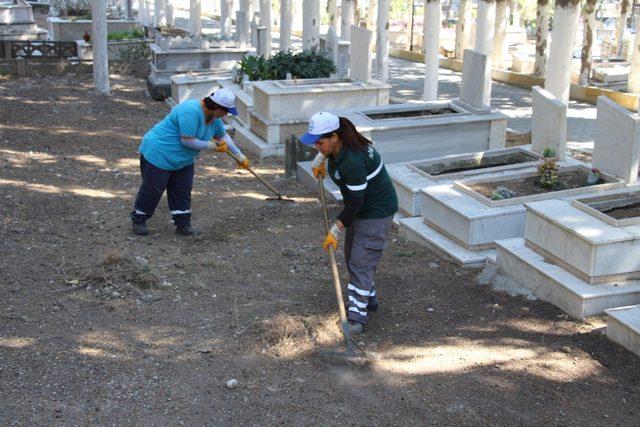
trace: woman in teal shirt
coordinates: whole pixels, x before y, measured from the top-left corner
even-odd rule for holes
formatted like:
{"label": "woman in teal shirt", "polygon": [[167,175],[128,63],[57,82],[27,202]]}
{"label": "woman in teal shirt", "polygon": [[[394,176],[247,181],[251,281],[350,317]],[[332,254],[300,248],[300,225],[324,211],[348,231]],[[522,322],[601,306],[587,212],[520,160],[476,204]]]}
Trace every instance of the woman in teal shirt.
{"label": "woman in teal shirt", "polygon": [[194,235],[198,233],[191,227],[191,195],[193,183],[195,159],[202,149],[214,149],[219,152],[230,151],[241,159],[241,166],[245,168],[249,167],[249,161],[235,145],[227,133],[221,120],[228,112],[236,116],[235,95],[227,89],[221,89],[201,100],[186,100],[174,108],[168,115],[145,134],[139,148],[142,182],[136,198],[131,216],[134,234],[148,235],[147,220],[151,218],[165,190],[167,191],[168,202],[177,233],[183,235]]}

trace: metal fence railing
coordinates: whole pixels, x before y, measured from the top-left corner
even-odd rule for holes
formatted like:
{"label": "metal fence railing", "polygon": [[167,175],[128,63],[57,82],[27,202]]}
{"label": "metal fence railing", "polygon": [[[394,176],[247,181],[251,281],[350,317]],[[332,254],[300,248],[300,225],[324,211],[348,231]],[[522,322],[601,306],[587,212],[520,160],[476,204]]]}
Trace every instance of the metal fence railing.
{"label": "metal fence railing", "polygon": [[53,59],[77,57],[77,46],[75,42],[63,41],[8,40],[0,41],[0,58],[7,59],[20,58],[18,57],[33,59]]}

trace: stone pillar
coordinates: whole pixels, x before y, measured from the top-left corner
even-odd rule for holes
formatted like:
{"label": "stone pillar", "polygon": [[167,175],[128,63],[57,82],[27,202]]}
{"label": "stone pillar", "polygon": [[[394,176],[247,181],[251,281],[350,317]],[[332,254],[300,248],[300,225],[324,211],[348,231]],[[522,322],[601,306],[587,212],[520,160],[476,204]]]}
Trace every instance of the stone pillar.
{"label": "stone pillar", "polygon": [[475,50],[479,53],[486,55],[485,76],[483,76],[484,88],[484,94],[490,101],[491,93],[492,71],[492,66],[491,62],[493,42],[495,27],[495,0],[478,0],[478,9],[476,27],[476,39]]}
{"label": "stone pillar", "polygon": [[538,77],[543,77],[545,73],[547,53],[547,44],[549,24],[549,7],[548,0],[537,0],[536,19],[536,47],[535,52],[534,75]]}
{"label": "stone pillar", "polygon": [[438,95],[439,48],[439,31],[441,23],[440,17],[441,13],[441,0],[426,0],[424,11],[424,28],[423,48],[425,60],[425,73],[423,97],[424,101],[429,101],[436,100]]}
{"label": "stone pillar", "polygon": [[271,30],[272,26],[271,15],[271,0],[260,0],[260,26],[266,28],[266,32],[263,37],[264,43],[263,48],[263,52],[265,57],[270,57],[272,50],[272,43]]}
{"label": "stone pillar", "polygon": [[626,25],[627,15],[628,17],[629,0],[620,0],[620,11],[619,16],[616,22],[615,52],[615,57],[621,57],[623,48],[623,39],[624,32]]}
{"label": "stone pillar", "polygon": [[[635,93],[640,93],[640,16],[636,21],[636,29],[635,38],[633,44],[633,51],[631,61],[629,78],[628,79],[628,92]],[[640,112],[640,105],[639,110]]]}
{"label": "stone pillar", "polygon": [[507,28],[508,8],[508,0],[496,0],[495,32],[492,49],[492,66],[495,68],[502,69],[504,68],[503,64],[505,53],[508,52],[508,47],[505,42]]}
{"label": "stone pillar", "polygon": [[318,51],[319,45],[319,32],[320,10],[320,0],[303,0],[303,8],[304,12],[303,17],[303,50],[309,50]]}
{"label": "stone pillar", "polygon": [[93,77],[94,84],[96,92],[101,95],[110,95],[109,74],[108,55],[107,32],[107,18],[106,1],[100,0],[91,0],[92,22]]}
{"label": "stone pillar", "polygon": [[239,11],[244,13],[242,15],[236,15],[238,20],[238,16],[242,19],[242,23],[239,24],[237,29],[238,35],[238,40],[242,43],[247,44],[250,39],[250,21],[252,17],[252,6],[250,0],[239,0]]}
{"label": "stone pillar", "polygon": [[201,0],[190,0],[190,16],[189,14],[190,31],[192,35],[199,35],[202,31],[201,6]]}
{"label": "stone pillar", "polygon": [[556,0],[554,20],[551,42],[545,75],[545,88],[563,102],[568,103],[569,97],[570,86],[571,64],[573,56],[573,47],[575,39],[579,15],[579,0]]}
{"label": "stone pillar", "polygon": [[[375,71],[376,78],[381,81],[386,83],[388,81],[389,73],[389,35],[388,31],[389,25],[389,18],[390,0],[378,0],[377,5],[378,9],[376,15],[377,15],[376,32],[376,48]],[[370,7],[369,14],[374,13]]]}
{"label": "stone pillar", "polygon": [[292,21],[293,17],[292,8],[292,0],[281,0],[280,5],[280,51],[287,52],[291,47],[291,41]]}
{"label": "stone pillar", "polygon": [[455,58],[462,59],[463,57],[464,50],[469,48],[471,21],[471,0],[460,0],[458,20],[456,24]]}
{"label": "stone pillar", "polygon": [[590,77],[592,64],[592,55],[593,39],[596,28],[596,23],[595,12],[596,0],[586,0],[582,11],[583,21],[583,40],[581,54],[581,68],[579,78],[579,85],[588,85]]}
{"label": "stone pillar", "polygon": [[224,38],[229,38],[231,35],[232,13],[233,5],[233,0],[220,0],[220,26],[221,24],[220,35]]}
{"label": "stone pillar", "polygon": [[354,7],[353,0],[342,0],[341,11],[341,25],[340,38],[344,40],[350,41],[350,35],[351,27],[354,21]]}

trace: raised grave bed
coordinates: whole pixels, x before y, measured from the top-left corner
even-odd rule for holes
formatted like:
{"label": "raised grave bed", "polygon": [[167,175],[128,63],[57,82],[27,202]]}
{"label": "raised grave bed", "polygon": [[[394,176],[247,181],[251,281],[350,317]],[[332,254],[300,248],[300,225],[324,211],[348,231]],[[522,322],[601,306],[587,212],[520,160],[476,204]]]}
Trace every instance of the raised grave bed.
{"label": "raised grave bed", "polygon": [[[549,198],[549,193],[553,193],[553,198],[560,198],[597,191],[603,191],[619,187],[624,181],[600,172],[600,183],[592,185],[587,184],[587,179],[591,171],[587,166],[575,166],[561,167],[559,171],[559,181],[565,184],[561,189],[544,188],[538,184],[538,172],[532,172],[521,174],[514,174],[502,177],[460,181],[454,183],[455,188],[461,191],[486,205],[492,207],[515,205]],[[493,200],[491,197],[501,186],[515,193],[514,197]]]}
{"label": "raised grave bed", "polygon": [[473,175],[530,167],[536,165],[542,157],[534,152],[517,147],[485,152],[471,153],[444,157],[415,162],[406,163],[409,167],[418,173],[432,181],[461,179]]}
{"label": "raised grave bed", "polygon": [[576,199],[571,202],[573,206],[613,226],[618,227],[640,224],[640,191],[629,191],[593,197]]}

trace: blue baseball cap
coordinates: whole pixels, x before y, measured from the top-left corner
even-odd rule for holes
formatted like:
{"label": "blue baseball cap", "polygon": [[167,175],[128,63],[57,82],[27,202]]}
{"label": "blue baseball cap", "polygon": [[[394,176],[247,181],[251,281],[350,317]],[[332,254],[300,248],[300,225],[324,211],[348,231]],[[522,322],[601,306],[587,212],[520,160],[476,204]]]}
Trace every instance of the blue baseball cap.
{"label": "blue baseball cap", "polygon": [[319,112],[310,117],[308,131],[303,135],[300,138],[301,143],[309,145],[311,144],[315,144],[322,135],[326,134],[339,129],[340,125],[339,118],[335,115],[328,112]]}

